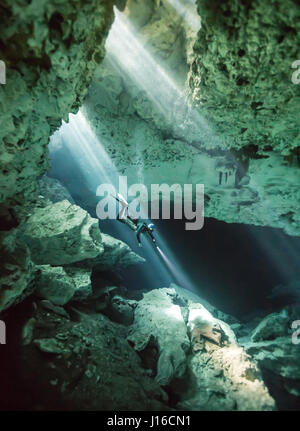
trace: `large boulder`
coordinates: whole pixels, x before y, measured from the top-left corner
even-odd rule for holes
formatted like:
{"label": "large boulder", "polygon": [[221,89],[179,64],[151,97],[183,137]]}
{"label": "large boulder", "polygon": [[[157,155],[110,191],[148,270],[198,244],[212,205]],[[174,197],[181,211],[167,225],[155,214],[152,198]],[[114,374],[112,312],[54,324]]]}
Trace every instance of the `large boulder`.
{"label": "large boulder", "polygon": [[68,266],[64,268],[67,274],[72,280],[76,288],[73,299],[77,301],[83,301],[91,297],[92,293],[91,270],[87,268],[70,267]]}
{"label": "large boulder", "polygon": [[32,317],[36,323],[27,344],[20,349],[20,367],[28,392],[28,397],[31,410],[100,410],[128,411],[139,410],[169,410],[167,395],[145,370],[137,353],[131,348],[126,339],[127,328],[112,322],[105,316],[101,314],[79,312],[80,319],[72,320],[65,314],[57,312],[58,307],[52,310],[44,305],[46,301],[37,301]]}
{"label": "large boulder", "polygon": [[87,269],[75,268],[52,267],[49,265],[42,265],[38,267],[38,271],[36,279],[36,295],[44,299],[50,300],[53,304],[62,305],[68,303],[71,299],[79,301],[87,299],[92,294],[91,279],[90,280],[91,271]]}
{"label": "large boulder", "polygon": [[104,248],[104,252],[95,258],[86,260],[80,264],[86,267],[97,267],[98,270],[109,270],[119,268],[125,268],[131,265],[137,264],[145,262],[145,259],[134,253],[128,245],[122,241],[111,236],[106,234],[102,233],[102,244]]}
{"label": "large boulder", "polygon": [[0,312],[21,301],[33,291],[34,287],[33,283],[35,266],[31,260],[28,247],[17,239],[17,230],[15,229],[9,232],[2,232],[0,236],[0,252],[1,256],[0,269],[1,278],[0,279]]}
{"label": "large boulder", "polygon": [[173,302],[177,295],[174,289],[166,288],[153,290],[144,294],[143,300],[139,301],[135,311],[133,326],[128,338],[131,343],[133,343],[135,350],[140,352],[146,349],[149,344],[154,343],[158,351],[158,357],[156,381],[162,385],[167,385],[175,378],[182,378],[186,370],[186,354],[190,347],[190,343],[187,332],[187,328],[182,314],[180,306]]}
{"label": "large boulder", "polygon": [[84,210],[66,200],[41,208],[36,208],[24,225],[23,234],[23,238],[30,248],[33,261],[37,264],[65,265],[91,258],[101,255],[104,250],[98,225],[98,220],[94,219]]}
{"label": "large boulder", "polygon": [[[266,387],[256,363],[237,342],[235,335],[230,326],[215,316],[220,314],[210,305],[210,311],[200,303],[196,296],[191,300],[191,295],[187,294],[186,305],[182,302],[181,309],[187,308],[186,321],[191,343],[192,350],[187,359],[186,387],[178,395],[180,399],[177,408],[187,410],[274,410],[275,404]],[[182,299],[184,294],[182,289]],[[181,289],[176,288],[177,292]]]}
{"label": "large boulder", "polygon": [[263,381],[262,376],[256,362],[245,351],[243,347],[239,346],[229,325],[216,318],[200,303],[186,299],[173,288],[156,289],[144,294],[143,299],[136,304],[134,320],[128,339],[144,360],[146,368],[157,370],[156,381],[162,386],[167,385],[179,400],[176,409],[185,410],[271,410],[275,409],[275,403]]}

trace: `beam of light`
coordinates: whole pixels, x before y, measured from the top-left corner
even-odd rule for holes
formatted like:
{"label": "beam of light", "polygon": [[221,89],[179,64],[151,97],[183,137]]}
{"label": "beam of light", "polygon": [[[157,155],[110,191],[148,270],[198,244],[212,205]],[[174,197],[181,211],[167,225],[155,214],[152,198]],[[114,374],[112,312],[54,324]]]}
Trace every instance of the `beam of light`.
{"label": "beam of light", "polygon": [[[157,247],[157,250],[160,256],[173,278],[173,280],[178,286],[194,292],[196,291],[195,286],[191,283],[189,279],[185,273],[180,267],[177,260],[176,260],[173,255],[171,259],[164,253],[160,247]],[[160,243],[164,243],[164,244],[163,248],[167,250],[168,255],[170,254],[170,250],[162,239],[160,235],[158,235],[159,241]]]}
{"label": "beam of light", "polygon": [[188,105],[185,92],[176,83],[176,78],[172,76],[171,72],[164,69],[146,49],[141,42],[135,30],[125,15],[115,9],[115,20],[106,42],[107,59],[112,66],[123,76],[128,75],[137,86],[146,93],[149,100],[151,100],[157,110],[165,117],[167,121],[172,122],[174,114],[173,109],[178,111],[179,106],[182,110],[182,122],[187,118],[193,121],[193,126],[197,128],[200,133],[209,135],[211,139],[217,137],[213,136],[213,132],[205,120]]}
{"label": "beam of light", "polygon": [[91,188],[96,194],[96,189],[102,182],[112,183],[116,188],[119,175],[117,169],[108,155],[104,147],[100,144],[98,139],[93,132],[82,112],[80,110],[76,115],[70,114],[68,123],[63,122],[59,130],[53,134],[50,140],[50,151],[54,152],[58,146],[64,145],[72,155]]}
{"label": "beam of light", "polygon": [[[283,282],[287,284],[295,278],[297,274],[300,275],[299,261],[300,253],[300,247],[292,237],[289,237],[280,230],[271,230],[273,231],[263,233],[259,235],[255,235],[253,239],[266,257],[266,261],[258,262],[258,266],[262,266],[267,267],[268,263],[273,266],[275,273],[279,274]],[[300,285],[299,290],[300,292]]]}
{"label": "beam of light", "polygon": [[201,24],[201,20],[199,15],[198,14],[197,9],[196,0],[167,0],[168,3],[177,11],[178,15],[182,17],[186,22],[187,24],[193,31],[198,32],[200,28]]}

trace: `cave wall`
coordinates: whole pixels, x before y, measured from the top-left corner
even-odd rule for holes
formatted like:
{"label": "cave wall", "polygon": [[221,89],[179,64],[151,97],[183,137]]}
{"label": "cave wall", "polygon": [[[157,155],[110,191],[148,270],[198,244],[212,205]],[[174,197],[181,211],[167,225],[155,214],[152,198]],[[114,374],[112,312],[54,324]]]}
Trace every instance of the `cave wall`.
{"label": "cave wall", "polygon": [[70,112],[76,112],[82,103],[96,67],[104,57],[104,43],[114,17],[113,8],[115,3],[121,10],[125,5],[123,1],[112,2],[106,0],[70,1],[50,0],[41,2],[37,0],[28,1],[24,0],[13,1],[3,0],[0,7],[1,23],[0,46],[0,58],[6,64],[6,84],[0,86],[1,123],[0,128],[0,251],[1,255],[0,276],[0,311],[21,301],[35,290],[34,282],[36,270],[29,248],[22,237],[20,227],[36,208],[44,203],[38,197],[37,178],[47,171],[49,166],[48,155],[48,144],[50,135],[60,126],[62,119],[67,119]]}
{"label": "cave wall", "polygon": [[292,83],[292,63],[300,57],[299,35],[300,31],[300,15],[299,2],[291,0],[273,0],[268,2],[256,0],[229,0],[221,2],[215,1],[198,0],[198,11],[202,18],[202,29],[194,46],[195,57],[190,78],[190,85],[195,103],[201,108],[202,115],[214,124],[217,132],[222,138],[223,145],[230,149],[256,145],[258,153],[265,154],[270,149],[286,156],[299,146],[299,118],[300,86]]}
{"label": "cave wall", "polygon": [[62,119],[67,119],[69,112],[76,112],[83,100],[95,69],[104,56],[104,42],[113,19],[113,2],[102,0],[77,1],[73,0],[62,2],[58,0],[40,2],[36,0],[29,2],[25,0],[11,1],[4,0],[1,4],[0,58],[5,62],[7,71],[6,84],[0,86],[1,120],[0,134],[1,150],[1,160],[0,194],[1,212],[4,219],[11,219],[8,210],[13,209],[18,218],[25,202],[32,199],[36,185],[35,179],[49,168],[47,148],[49,137],[60,125]]}

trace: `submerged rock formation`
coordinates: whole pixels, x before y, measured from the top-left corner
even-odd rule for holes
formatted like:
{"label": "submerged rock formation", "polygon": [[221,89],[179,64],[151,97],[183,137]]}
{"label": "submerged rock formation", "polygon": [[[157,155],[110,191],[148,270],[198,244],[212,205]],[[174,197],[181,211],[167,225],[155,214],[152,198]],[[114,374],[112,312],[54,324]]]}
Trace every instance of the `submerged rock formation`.
{"label": "submerged rock formation", "polygon": [[296,329],[292,325],[293,321],[298,321],[299,317],[299,306],[290,306],[277,313],[273,313],[265,317],[252,332],[250,340],[246,338],[242,339],[241,341],[247,353],[251,355],[257,362],[264,374],[264,378],[268,383],[270,387],[272,395],[277,398],[279,408],[286,409],[299,407],[300,387],[300,371],[299,367],[300,355],[300,343],[297,336],[293,337],[293,333]]}
{"label": "submerged rock formation", "polygon": [[91,270],[73,267],[68,267],[64,268],[59,266],[53,267],[49,265],[41,265],[36,267],[38,269],[35,282],[36,287],[35,294],[39,297],[46,299],[57,305],[64,305],[71,300],[78,300],[82,301],[88,298],[92,295]]}
{"label": "submerged rock formation", "polygon": [[202,304],[186,300],[178,294],[174,288],[149,291],[135,308],[135,319],[129,334],[129,339],[137,351],[144,352],[143,356],[146,363],[151,363],[151,351],[156,350],[156,355],[152,356],[152,360],[157,361],[156,375],[155,380],[164,387],[169,387],[177,394],[179,401],[177,408],[185,410],[271,410],[275,408],[275,403],[264,384],[258,366],[237,342],[234,334],[229,325],[214,317]]}
{"label": "submerged rock formation", "polygon": [[[55,305],[50,301],[35,299],[35,305],[23,326],[20,356],[22,363],[22,383],[28,390],[28,399],[31,399],[33,409],[126,410],[270,410],[275,408],[274,402],[262,380],[257,364],[238,343],[228,325],[212,316],[200,303],[184,300],[173,287],[153,290],[144,294],[143,298],[134,301],[123,294],[112,294],[110,307],[105,314],[93,311],[91,305],[78,303],[63,307]],[[220,325],[225,336],[222,340],[214,340],[202,324],[209,319],[212,326]],[[191,319],[199,330],[196,350],[191,335]],[[123,307],[122,313],[127,318],[115,323],[116,304]],[[128,319],[128,312],[123,312],[126,305],[134,311],[134,320]],[[194,310],[201,310],[201,319],[199,313],[197,321],[192,316]]]}
{"label": "submerged rock formation", "polygon": [[[299,147],[299,118],[297,114],[300,99],[300,88],[291,81],[293,72],[292,63],[300,57],[299,43],[300,23],[299,25],[300,12],[297,3],[292,0],[264,2],[259,1],[243,2],[236,0],[227,0],[222,2],[206,0],[197,0],[199,14],[202,20],[202,27],[194,47],[194,60],[190,77],[190,84],[193,94],[193,98],[199,106],[201,114],[215,129],[225,147],[229,149],[240,149],[244,147],[253,147],[254,154],[268,156],[270,152],[285,155],[297,155],[297,147]],[[214,141],[205,145],[215,147]],[[283,164],[283,159],[277,165]]]}
{"label": "submerged rock formation", "polygon": [[[66,119],[69,113],[77,111],[83,100],[95,69],[104,56],[104,43],[113,19],[113,2],[99,0],[61,2],[56,0],[44,2],[33,1],[29,4],[23,0],[12,2],[4,0],[1,4],[0,60],[5,63],[6,73],[6,84],[0,86],[1,124],[0,131],[1,152],[0,163],[0,214],[1,230],[10,230],[26,219],[37,202],[37,178],[46,172],[49,166],[47,145],[51,134],[60,126],[62,118]],[[7,308],[23,298],[32,291],[31,281],[34,266],[30,257],[30,251],[16,230],[1,236],[2,261],[1,282],[1,309]],[[45,259],[39,260],[36,254],[38,263],[53,263]],[[122,2],[118,1],[120,8]]]}
{"label": "submerged rock formation", "polygon": [[0,312],[19,302],[31,293],[34,289],[32,282],[34,278],[35,266],[31,260],[30,256],[30,252],[27,245],[17,239],[17,230],[15,229],[8,233],[1,233],[0,237],[1,245],[1,258],[0,269],[1,273],[0,284]]}
{"label": "submerged rock formation", "polygon": [[[32,337],[32,341],[22,348],[22,355],[23,383],[28,389],[33,402],[32,409],[97,410],[169,410],[166,402],[167,396],[141,366],[141,360],[126,341],[126,327],[112,322],[106,317],[100,314],[88,314],[80,312],[74,320],[53,310],[46,309],[39,302],[34,316],[35,322]],[[32,386],[33,378],[35,382]]]}
{"label": "submerged rock formation", "polygon": [[126,243],[111,236],[106,234],[101,234],[102,238],[101,242],[104,248],[104,251],[93,259],[87,259],[79,264],[85,267],[97,267],[98,270],[106,270],[115,269],[115,270],[132,265],[133,264],[144,263],[145,259],[134,253]]}
{"label": "submerged rock formation", "polygon": [[36,264],[64,265],[95,257],[102,254],[104,250],[102,243],[101,235],[98,224],[98,220],[94,219],[85,211],[76,205],[72,205],[69,201],[65,200],[42,208],[37,208],[25,223],[23,233],[25,241],[31,249],[31,255]]}
{"label": "submerged rock formation", "polygon": [[49,137],[60,124],[62,119],[66,119],[70,112],[76,112],[82,102],[95,69],[104,56],[104,42],[113,19],[113,3],[102,0],[77,1],[73,0],[62,2],[56,0],[44,2],[33,1],[30,5],[24,0],[13,2],[4,0],[1,5],[1,41],[0,58],[5,62],[7,72],[6,85],[0,85],[1,115],[1,158],[0,203],[7,208],[12,208],[18,217],[16,205],[23,204],[25,200],[31,199],[36,185],[36,178],[48,169],[48,155],[47,148]]}
{"label": "submerged rock formation", "polygon": [[76,205],[72,205],[69,201],[64,200],[54,204],[46,201],[45,206],[33,208],[32,213],[25,222],[8,234],[2,234],[3,248],[3,253],[0,304],[0,311],[16,304],[34,291],[41,297],[50,300],[57,305],[63,305],[72,300],[85,300],[92,295],[91,272],[94,267],[98,270],[117,269],[144,262],[142,258],[132,251],[128,245],[108,235],[101,234],[97,220],[91,217],[87,212]]}

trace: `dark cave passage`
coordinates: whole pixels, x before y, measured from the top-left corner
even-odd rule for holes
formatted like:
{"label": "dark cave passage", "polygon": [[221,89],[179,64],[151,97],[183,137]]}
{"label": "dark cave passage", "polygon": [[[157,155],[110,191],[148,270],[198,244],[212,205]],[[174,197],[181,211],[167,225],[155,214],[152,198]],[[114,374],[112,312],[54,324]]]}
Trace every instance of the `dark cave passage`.
{"label": "dark cave passage", "polygon": [[[296,262],[283,255],[278,243],[272,243],[281,263],[290,273],[289,280],[282,273],[281,268],[276,266],[259,247],[256,240],[257,236],[263,236],[266,242],[272,242],[276,229],[234,224],[229,224],[212,219],[205,219],[205,224],[202,230],[194,232],[184,230],[185,220],[156,220],[156,225],[174,254],[181,266],[181,270],[188,275],[196,293],[217,308],[242,320],[266,314],[275,311],[296,300],[298,291],[292,291],[286,286],[300,279],[300,270]],[[165,287],[168,280],[155,272],[152,279],[144,278],[144,266],[148,263],[123,270],[122,274],[127,285],[151,289],[155,287]],[[143,252],[137,246],[134,234],[129,238],[121,233],[119,238],[128,243],[133,250],[143,256]],[[115,235],[115,230],[114,224],[118,221],[101,221],[100,225],[103,232]],[[291,247],[300,247],[300,239],[287,237],[283,232]],[[276,296],[271,291],[278,285],[283,285]]]}

